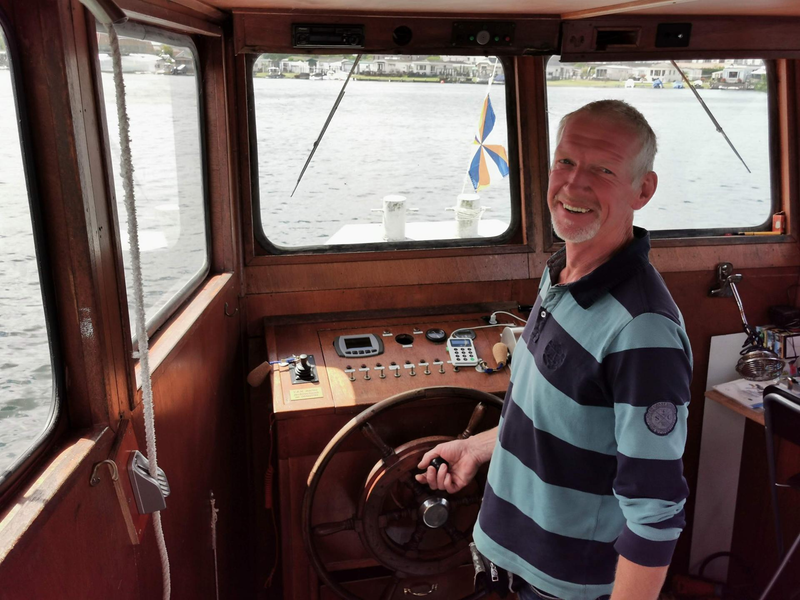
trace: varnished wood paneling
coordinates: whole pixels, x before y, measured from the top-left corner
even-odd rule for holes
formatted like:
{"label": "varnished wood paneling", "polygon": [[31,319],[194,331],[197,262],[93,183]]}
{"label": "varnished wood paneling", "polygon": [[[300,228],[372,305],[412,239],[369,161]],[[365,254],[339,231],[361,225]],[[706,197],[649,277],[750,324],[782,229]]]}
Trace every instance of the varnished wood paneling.
{"label": "varnished wood paneling", "polygon": [[207,157],[206,162],[209,205],[213,227],[211,238],[212,272],[233,271],[237,267],[235,259],[239,245],[239,223],[234,184],[236,169],[230,161],[230,137],[225,59],[225,41],[219,38],[203,37],[196,40],[203,75],[204,111]]}
{"label": "varnished wood paneling", "polygon": [[245,298],[246,311],[248,319],[248,336],[262,335],[264,316],[325,314],[358,310],[366,312],[400,310],[418,312],[427,311],[429,315],[437,311],[442,312],[455,312],[443,308],[472,305],[486,304],[488,309],[491,304],[513,302],[533,304],[539,284],[536,280],[523,279],[516,281],[499,281],[486,284],[466,283],[417,286],[393,286],[375,289],[340,290],[328,292],[310,292],[250,295]]}
{"label": "varnished wood paneling", "polygon": [[208,20],[222,22],[225,18],[225,13],[217,12],[217,18],[211,17],[180,3],[163,0],[120,0],[117,4],[123,9],[130,18],[156,26],[163,27],[184,33],[221,36],[221,28]]}
{"label": "varnished wood paneling", "polygon": [[[101,473],[102,481],[95,487],[89,486],[93,465],[107,457],[114,436],[110,430],[98,430],[82,439],[76,436],[69,443],[69,450],[58,454],[31,489],[5,510],[0,522],[0,537],[3,541],[0,566],[0,596],[1,600],[80,598],[84,600],[143,600],[137,578],[135,548],[130,542],[113,486],[106,470]],[[9,547],[4,544],[11,537],[14,520],[30,512],[36,513],[35,519],[25,527],[23,534]],[[145,544],[150,552],[157,552],[154,543]],[[70,473],[65,480],[61,476],[64,471]]]}
{"label": "varnished wood paneling", "polygon": [[[800,57],[800,19],[795,18],[695,17],[688,18],[671,16],[656,17],[628,16],[609,16],[611,17],[565,22],[563,26],[562,59],[569,62],[588,60],[645,60],[658,57],[675,59],[690,58],[749,57]],[[656,33],[658,24],[669,22],[690,22],[692,26],[689,46],[685,48],[656,48]],[[623,29],[638,28],[638,42],[630,47],[613,46],[607,50],[597,50],[595,46],[598,29]]]}
{"label": "varnished wood paneling", "polygon": [[325,264],[260,267],[247,268],[247,294],[324,290],[335,290],[353,288],[377,288],[402,285],[423,285],[435,283],[477,282],[489,282],[528,278],[527,258],[524,253],[498,256],[488,255],[464,257],[438,258],[334,264]]}
{"label": "varnished wood paneling", "polygon": [[[219,513],[218,530],[218,562],[221,596],[246,597],[248,582],[246,573],[249,539],[246,516],[247,465],[245,444],[246,410],[244,402],[244,364],[239,335],[239,315],[225,317],[223,306],[226,301],[231,305],[235,302],[235,282],[230,280],[223,294],[218,294],[184,337],[181,344],[165,359],[154,380],[153,387],[158,445],[158,464],[169,476],[172,492],[162,517],[171,566],[173,590],[181,590],[175,597],[212,600],[215,596],[214,557],[211,548],[211,519],[210,492],[214,492]],[[140,576],[144,590],[143,598],[160,598],[161,580],[157,555],[143,551],[137,555],[141,563]],[[143,408],[140,404],[132,415],[140,445],[144,446]]]}
{"label": "varnished wood paneling", "polygon": [[[323,22],[344,24],[363,23],[365,33],[364,52],[423,54],[431,52],[438,54],[452,46],[453,30],[453,15],[409,16],[322,13],[318,11],[234,11],[234,34],[237,52],[299,52],[292,47],[292,23]],[[524,17],[508,15],[501,20],[515,21],[514,38],[512,46],[494,47],[488,50],[499,55],[517,54],[524,48],[533,52],[553,53],[557,49],[559,30],[559,20],[551,17]],[[392,34],[395,28],[402,25],[410,28],[413,33],[412,41],[406,46],[398,46],[393,40]],[[459,54],[485,55],[487,48],[476,46],[469,48],[459,48]],[[480,18],[480,15],[469,15],[470,19]],[[330,53],[330,49],[315,52]]]}

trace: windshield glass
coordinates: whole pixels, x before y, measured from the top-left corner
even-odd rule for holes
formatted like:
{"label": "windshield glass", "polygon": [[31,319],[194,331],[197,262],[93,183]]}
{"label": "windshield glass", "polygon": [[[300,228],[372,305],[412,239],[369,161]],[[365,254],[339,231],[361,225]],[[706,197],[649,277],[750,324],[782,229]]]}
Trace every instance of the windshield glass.
{"label": "windshield glass", "polygon": [[[704,230],[737,230],[761,226],[771,219],[773,208],[771,181],[769,90],[766,65],[759,59],[732,59],[681,61],[674,64],[668,61],[597,63],[566,63],[553,56],[546,65],[551,159],[557,144],[556,136],[559,122],[563,116],[590,102],[605,99],[623,100],[638,109],[647,119],[659,141],[653,170],[658,174],[658,188],[654,197],[635,217],[635,223],[651,231],[700,232]],[[741,157],[737,155],[716,127],[691,89],[690,84],[702,99]]]}
{"label": "windshield glass", "polygon": [[299,56],[264,53],[253,66],[254,124],[258,156],[257,189],[259,206],[256,213],[269,246],[292,249],[386,242],[394,245],[419,241],[491,238],[507,232],[512,219],[505,75],[502,63],[493,57],[433,56],[363,56],[355,68],[344,95],[298,186],[300,174],[356,60],[353,55]]}

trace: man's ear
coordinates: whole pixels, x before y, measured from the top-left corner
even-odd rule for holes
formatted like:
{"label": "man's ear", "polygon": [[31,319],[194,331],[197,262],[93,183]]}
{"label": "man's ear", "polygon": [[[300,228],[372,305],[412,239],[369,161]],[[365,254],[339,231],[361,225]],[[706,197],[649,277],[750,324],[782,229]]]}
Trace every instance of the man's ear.
{"label": "man's ear", "polygon": [[633,210],[638,210],[644,207],[650,200],[656,191],[658,183],[658,177],[656,173],[651,171],[644,176],[640,185],[639,193],[632,206]]}

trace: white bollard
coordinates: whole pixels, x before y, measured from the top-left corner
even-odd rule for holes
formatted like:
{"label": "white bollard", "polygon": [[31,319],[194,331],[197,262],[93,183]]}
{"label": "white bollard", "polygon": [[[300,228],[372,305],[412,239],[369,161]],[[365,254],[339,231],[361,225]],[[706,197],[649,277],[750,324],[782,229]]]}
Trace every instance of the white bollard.
{"label": "white bollard", "polygon": [[456,229],[456,233],[459,238],[471,238],[478,237],[480,219],[483,213],[487,208],[481,207],[480,196],[476,193],[464,193],[457,196],[457,206],[447,209],[455,211]]}
{"label": "white bollard", "polygon": [[405,225],[407,209],[406,204],[406,197],[398,195],[388,195],[383,198],[383,209],[371,209],[375,212],[383,212],[383,220],[384,240],[389,241],[402,241],[406,239],[405,232]]}

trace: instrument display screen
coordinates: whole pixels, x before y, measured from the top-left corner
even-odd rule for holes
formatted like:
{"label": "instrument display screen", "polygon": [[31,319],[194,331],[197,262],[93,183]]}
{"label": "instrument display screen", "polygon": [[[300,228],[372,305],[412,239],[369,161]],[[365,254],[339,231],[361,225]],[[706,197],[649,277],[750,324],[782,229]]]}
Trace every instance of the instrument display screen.
{"label": "instrument display screen", "polygon": [[374,334],[367,334],[338,336],[334,339],[333,344],[338,356],[351,358],[373,356],[383,354],[384,348],[382,340]]}
{"label": "instrument display screen", "polygon": [[472,346],[471,340],[467,339],[460,339],[452,338],[448,341],[451,347],[467,347]]}
{"label": "instrument display screen", "polygon": [[370,337],[365,336],[363,337],[345,337],[344,344],[347,349],[351,349],[372,348],[372,341]]}

